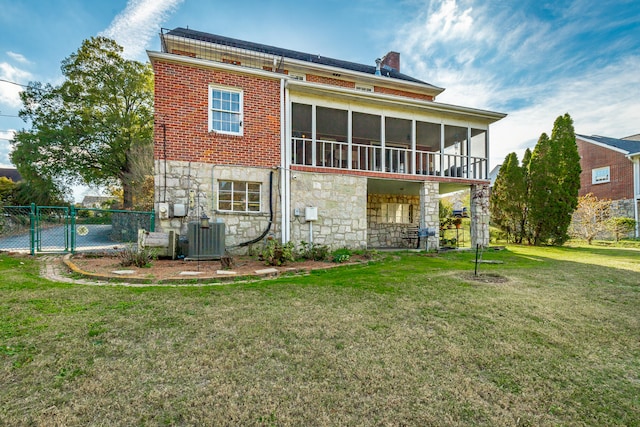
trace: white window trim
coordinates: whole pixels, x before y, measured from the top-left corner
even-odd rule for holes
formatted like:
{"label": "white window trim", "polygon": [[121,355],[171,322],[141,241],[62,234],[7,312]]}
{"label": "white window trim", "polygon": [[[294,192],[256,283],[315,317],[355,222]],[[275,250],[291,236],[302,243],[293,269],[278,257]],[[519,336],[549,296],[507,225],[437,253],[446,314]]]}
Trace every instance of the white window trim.
{"label": "white window trim", "polygon": [[[209,85],[208,94],[209,103],[208,108],[208,126],[209,132],[214,132],[220,134],[239,136],[243,136],[244,109],[243,92],[241,89],[217,85]],[[217,130],[213,128],[213,98],[212,94],[213,90],[219,90],[239,94],[239,132]]]}
{"label": "white window trim", "polygon": [[[254,214],[262,212],[262,183],[258,182],[248,181],[241,181],[229,180],[223,179],[218,181],[217,188],[218,197],[217,198],[217,210],[221,212],[230,213],[250,214]],[[232,192],[231,209],[220,209],[220,186],[222,182],[228,182],[232,183]],[[248,184],[257,184],[259,187],[258,193],[259,195],[258,205],[259,204],[258,210],[249,210]],[[233,194],[245,192],[245,210],[233,210],[234,200]],[[244,190],[237,190],[236,187],[238,185],[244,185]]]}
{"label": "white window trim", "polygon": [[[602,184],[605,183],[609,183],[611,178],[610,175],[610,166],[608,166],[604,167],[596,168],[592,169],[592,185]],[[598,174],[598,172],[602,172],[600,171],[606,171],[606,179],[597,180],[596,178]]]}
{"label": "white window trim", "polygon": [[408,203],[381,203],[381,223],[390,224],[411,224],[410,204]]}

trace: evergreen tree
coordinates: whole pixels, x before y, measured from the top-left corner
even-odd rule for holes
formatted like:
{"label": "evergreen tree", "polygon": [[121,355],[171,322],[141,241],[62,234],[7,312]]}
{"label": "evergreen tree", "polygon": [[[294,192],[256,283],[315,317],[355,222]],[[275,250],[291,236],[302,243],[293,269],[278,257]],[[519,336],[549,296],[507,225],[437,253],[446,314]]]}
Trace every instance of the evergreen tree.
{"label": "evergreen tree", "polygon": [[547,216],[551,214],[552,199],[553,195],[556,191],[556,181],[553,173],[554,165],[552,141],[545,132],[540,137],[533,151],[529,168],[530,186],[530,190],[528,202],[528,221],[531,233],[532,242],[537,245],[546,240],[551,233],[549,226],[554,222],[548,220]]}
{"label": "evergreen tree", "polygon": [[493,221],[500,228],[505,231],[509,240],[513,239],[517,243],[522,243],[522,238],[523,210],[525,199],[525,181],[523,175],[523,171],[519,164],[516,153],[510,153],[501,167],[492,191],[490,208]]}
{"label": "evergreen tree", "polygon": [[556,202],[556,209],[557,217],[555,227],[555,231],[551,237],[554,243],[561,244],[565,242],[568,238],[567,231],[572,219],[572,214],[576,209],[578,205],[578,195],[580,187],[580,176],[581,172],[580,159],[577,148],[575,133],[572,120],[568,113],[557,118],[555,122],[551,137],[557,146],[559,152],[558,159],[558,184]]}
{"label": "evergreen tree", "polygon": [[522,212],[521,223],[520,228],[522,232],[520,243],[526,238],[530,245],[532,242],[532,235],[528,220],[529,202],[531,187],[530,170],[530,166],[532,154],[531,150],[527,148],[524,154],[521,167],[524,183],[524,190]]}
{"label": "evergreen tree", "polygon": [[568,113],[557,118],[554,124],[551,139],[543,132],[533,152],[529,168],[530,188],[528,220],[531,228],[533,244],[545,243],[562,244],[568,239],[567,231],[571,220],[571,216],[577,205],[581,171],[572,119]]}

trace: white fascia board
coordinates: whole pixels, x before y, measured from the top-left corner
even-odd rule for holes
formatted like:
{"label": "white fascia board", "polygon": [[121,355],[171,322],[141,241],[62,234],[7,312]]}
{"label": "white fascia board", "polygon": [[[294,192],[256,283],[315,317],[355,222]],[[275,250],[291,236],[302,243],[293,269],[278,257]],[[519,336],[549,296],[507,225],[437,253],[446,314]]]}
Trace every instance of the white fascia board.
{"label": "white fascia board", "polygon": [[586,137],[576,136],[576,139],[604,148],[609,149],[613,151],[615,151],[625,155],[628,157],[630,155],[629,152],[620,148],[616,147],[596,141]]}
{"label": "white fascia board", "polygon": [[[334,74],[348,75],[375,84],[391,84],[403,87],[411,88],[430,92],[429,95],[436,96],[442,93],[445,89],[426,83],[418,83],[381,76],[378,76],[342,68],[329,66],[321,64],[286,57],[286,63],[309,70],[316,70]],[[165,39],[178,45],[183,45],[188,46],[193,43],[193,40],[178,36],[168,35],[164,35]],[[207,45],[210,50],[215,51],[219,50],[223,51],[229,48],[228,46],[202,41],[196,41]],[[235,48],[234,54],[248,57],[255,56],[256,52],[248,49]],[[282,56],[264,53],[259,53],[265,57],[274,60],[280,60]]]}
{"label": "white fascia board", "polygon": [[506,114],[491,111],[459,106],[431,101],[427,101],[411,98],[372,92],[363,92],[341,87],[305,82],[294,80],[287,80],[286,85],[292,89],[319,95],[324,95],[331,94],[356,100],[370,100],[379,103],[387,103],[395,106],[414,107],[418,109],[482,119],[491,123],[495,122],[507,116]]}

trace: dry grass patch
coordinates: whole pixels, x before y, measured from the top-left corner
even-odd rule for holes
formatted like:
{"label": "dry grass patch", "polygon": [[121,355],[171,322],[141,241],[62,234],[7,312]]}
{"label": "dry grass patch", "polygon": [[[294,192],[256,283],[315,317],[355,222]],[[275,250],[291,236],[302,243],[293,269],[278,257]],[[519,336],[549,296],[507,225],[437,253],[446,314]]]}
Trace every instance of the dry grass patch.
{"label": "dry grass patch", "polygon": [[375,264],[346,267],[262,283],[195,288],[135,288],[56,285],[36,277],[37,265],[29,261],[22,265],[10,258],[0,258],[0,269],[9,282],[0,285],[0,424],[15,425],[500,425],[635,425],[640,423],[640,316],[637,309],[640,298],[639,269],[628,270],[635,252],[596,253],[594,264],[572,261],[573,256],[582,259],[590,254],[572,249],[514,248],[484,256],[502,260],[505,264],[484,266],[481,275],[509,278],[496,286],[471,281],[473,253],[449,253],[435,258],[401,253]]}

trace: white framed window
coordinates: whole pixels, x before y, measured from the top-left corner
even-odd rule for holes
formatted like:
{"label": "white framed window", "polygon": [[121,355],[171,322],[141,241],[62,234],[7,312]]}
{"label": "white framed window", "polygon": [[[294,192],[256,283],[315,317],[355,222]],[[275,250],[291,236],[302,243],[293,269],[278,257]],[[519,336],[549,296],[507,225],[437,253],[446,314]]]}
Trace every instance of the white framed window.
{"label": "white framed window", "polygon": [[410,204],[400,203],[381,203],[381,223],[412,223],[412,210]]}
{"label": "white framed window", "polygon": [[210,86],[210,106],[209,129],[211,131],[228,134],[237,135],[242,135],[243,107],[243,94],[241,90],[227,88],[215,86]]}
{"label": "white framed window", "polygon": [[239,212],[261,212],[261,183],[238,181],[218,181],[218,210],[222,211]]}
{"label": "white framed window", "polygon": [[610,182],[610,168],[608,165],[607,167],[603,167],[595,169],[592,169],[592,184],[595,184],[606,183]]}

